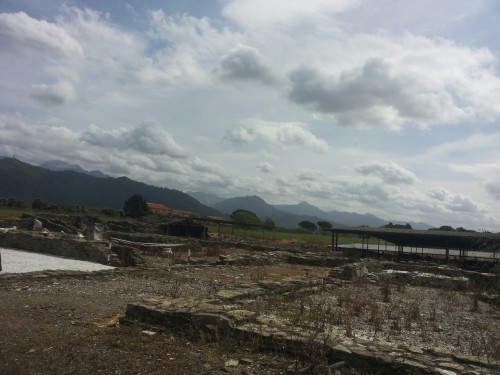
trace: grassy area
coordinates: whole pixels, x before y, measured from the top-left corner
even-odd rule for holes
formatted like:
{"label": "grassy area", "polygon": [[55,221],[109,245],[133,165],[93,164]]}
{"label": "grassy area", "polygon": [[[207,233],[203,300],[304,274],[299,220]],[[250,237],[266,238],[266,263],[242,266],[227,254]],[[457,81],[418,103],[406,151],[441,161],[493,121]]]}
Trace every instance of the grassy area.
{"label": "grassy area", "polygon": [[12,208],[0,206],[0,219],[10,218],[14,218],[19,217],[23,214],[32,214],[33,212],[31,208],[22,208],[24,209],[16,208]]}
{"label": "grassy area", "polygon": [[[210,235],[218,235],[233,238],[247,238],[259,240],[302,243],[328,246],[332,244],[332,237],[330,233],[314,233],[298,230],[276,229],[272,231],[263,230],[247,229],[238,228],[230,226],[222,226],[218,229],[215,224],[209,224],[208,228]],[[349,234],[339,234],[339,245],[355,243],[361,243],[361,237]],[[373,238],[368,242],[375,244],[377,243],[377,239]]]}

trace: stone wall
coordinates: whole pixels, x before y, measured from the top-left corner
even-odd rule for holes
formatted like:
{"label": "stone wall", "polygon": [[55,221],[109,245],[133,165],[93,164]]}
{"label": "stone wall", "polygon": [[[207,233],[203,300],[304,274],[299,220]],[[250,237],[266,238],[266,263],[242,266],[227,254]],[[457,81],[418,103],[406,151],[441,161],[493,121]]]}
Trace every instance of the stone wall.
{"label": "stone wall", "polygon": [[17,231],[18,232],[8,232],[0,235],[0,247],[16,249],[20,250],[52,255],[104,264],[107,264],[107,254],[105,244],[69,238],[60,238],[45,236],[33,233]]}
{"label": "stone wall", "polygon": [[[494,362],[487,358],[440,353],[434,350],[424,350],[412,347],[408,348],[392,343],[376,343],[369,340],[345,337],[325,332],[313,332],[301,327],[288,325],[255,312],[245,309],[244,305],[238,302],[249,297],[243,290],[228,290],[212,299],[179,298],[171,299],[151,299],[143,303],[127,305],[126,316],[121,319],[121,324],[137,325],[153,329],[180,333],[202,341],[233,340],[264,350],[283,352],[296,356],[304,356],[316,351],[326,358],[332,367],[344,361],[350,366],[364,372],[382,374],[443,374],[450,375],[467,374],[474,375],[490,373],[492,368],[494,372],[500,369],[500,363]],[[257,293],[264,293],[263,287],[246,292]]]}

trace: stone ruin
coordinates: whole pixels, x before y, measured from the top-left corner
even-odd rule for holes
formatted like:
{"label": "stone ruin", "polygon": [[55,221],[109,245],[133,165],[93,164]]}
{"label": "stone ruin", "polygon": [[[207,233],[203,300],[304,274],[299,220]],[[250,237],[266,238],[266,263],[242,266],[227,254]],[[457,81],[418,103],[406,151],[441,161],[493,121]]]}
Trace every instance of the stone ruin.
{"label": "stone ruin", "polygon": [[[375,282],[389,274],[395,275],[410,285],[424,285],[436,288],[445,288],[453,284],[459,291],[469,279],[488,280],[488,289],[499,290],[500,276],[470,272],[466,276],[457,276],[453,269],[440,268],[441,274],[420,272],[426,267],[418,264],[413,267],[420,271],[398,270],[398,263],[367,261],[354,263],[331,256],[324,256],[321,263],[337,263],[330,271],[329,279],[307,276],[301,279],[273,281],[262,280],[254,284],[237,285],[220,290],[214,297],[205,299],[183,298],[149,299],[139,303],[129,304],[121,323],[129,325],[139,325],[145,329],[174,332],[191,335],[199,340],[211,341],[229,339],[265,350],[285,352],[295,356],[306,356],[313,352],[319,353],[328,360],[330,373],[346,364],[366,373],[393,374],[442,374],[447,375],[470,374],[493,374],[500,371],[500,360],[492,358],[447,353],[412,346],[406,347],[393,342],[380,342],[319,330],[277,319],[253,308],[256,301],[271,299],[278,295],[309,295],[328,291],[340,283],[351,282],[364,278]],[[313,254],[310,259],[283,251],[276,251],[257,254],[248,254],[220,257],[218,265],[239,265],[261,264],[286,260],[300,264],[303,258],[306,264],[318,261]],[[430,265],[428,270],[435,271],[438,266]],[[411,268],[410,264],[400,268]],[[303,369],[304,374],[309,370]]]}

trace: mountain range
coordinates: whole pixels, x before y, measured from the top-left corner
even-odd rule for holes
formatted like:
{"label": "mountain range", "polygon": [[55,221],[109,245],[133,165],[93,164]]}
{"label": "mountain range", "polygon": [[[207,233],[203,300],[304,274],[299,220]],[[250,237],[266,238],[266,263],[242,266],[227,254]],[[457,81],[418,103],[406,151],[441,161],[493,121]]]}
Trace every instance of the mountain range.
{"label": "mountain range", "polygon": [[[311,222],[328,221],[335,227],[348,226],[361,226],[380,227],[390,222],[374,215],[335,211],[327,212],[304,201],[294,205],[270,205],[261,198],[255,195],[243,197],[224,198],[208,193],[191,191],[187,193],[174,189],[160,188],[132,180],[126,177],[113,178],[99,171],[86,171],[78,165],[56,160],[52,160],[36,166],[25,163],[14,158],[0,157],[0,197],[13,197],[25,201],[28,205],[36,198],[48,201],[51,205],[64,203],[92,207],[122,209],[126,199],[135,194],[141,194],[148,202],[161,203],[174,209],[194,211],[203,216],[213,215],[229,217],[231,213],[238,209],[252,210],[261,220],[270,217],[278,227],[297,228],[299,222],[306,220]],[[430,229],[431,224],[408,222],[415,229]],[[406,222],[391,221],[395,224],[406,224]]]}
{"label": "mountain range", "polygon": [[[277,226],[283,227],[296,228],[300,221],[307,220],[316,223],[319,221],[329,221],[334,227],[345,226],[362,226],[379,227],[387,224],[390,222],[368,213],[362,214],[338,211],[324,211],[315,206],[303,201],[295,205],[270,205],[258,196],[250,196],[225,199],[212,194],[208,194],[201,192],[188,192],[188,194],[207,205],[212,207],[222,212],[228,216],[238,208],[249,210],[253,212],[262,220],[268,217],[272,219]],[[434,227],[424,222],[411,222],[410,220],[409,224],[415,229],[427,230],[428,229]],[[405,224],[408,222],[396,221],[392,221],[393,224]]]}
{"label": "mountain range", "polygon": [[220,215],[220,211],[202,204],[190,196],[180,191],[176,190],[156,187],[132,180],[126,177],[113,178],[109,177],[96,177],[85,173],[77,172],[72,170],[54,171],[22,162],[14,158],[0,158],[0,196],[8,198],[12,197],[22,200],[29,205],[34,200],[38,198],[47,201],[51,204],[59,204],[64,203],[89,207],[122,209],[126,200],[135,194],[141,194],[147,202],[162,203],[173,209],[186,210],[197,212],[202,216],[213,215]]}

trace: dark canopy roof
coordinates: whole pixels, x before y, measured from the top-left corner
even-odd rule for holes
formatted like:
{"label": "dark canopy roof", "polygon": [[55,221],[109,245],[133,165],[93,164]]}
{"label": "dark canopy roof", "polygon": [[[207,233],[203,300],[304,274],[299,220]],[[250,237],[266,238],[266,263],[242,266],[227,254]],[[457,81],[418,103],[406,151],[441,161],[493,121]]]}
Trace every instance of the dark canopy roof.
{"label": "dark canopy roof", "polygon": [[331,229],[333,234],[338,233],[354,234],[373,237],[388,241],[397,245],[416,247],[441,248],[471,250],[493,250],[500,247],[500,234],[489,233],[485,232],[467,232],[445,231],[384,228],[356,227],[343,227],[341,228],[335,228]]}

